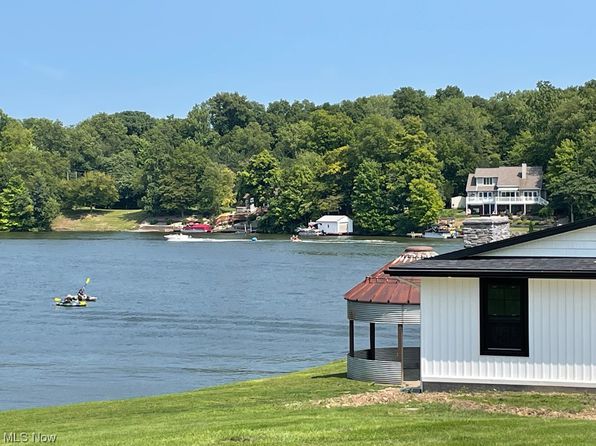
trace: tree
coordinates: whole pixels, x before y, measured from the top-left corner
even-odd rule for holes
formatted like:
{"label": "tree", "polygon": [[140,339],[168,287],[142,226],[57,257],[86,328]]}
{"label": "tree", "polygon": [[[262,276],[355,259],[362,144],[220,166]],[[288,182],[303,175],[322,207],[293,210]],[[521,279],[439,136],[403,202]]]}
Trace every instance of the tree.
{"label": "tree", "polygon": [[33,203],[24,182],[20,176],[15,176],[10,179],[7,185],[0,193],[0,231],[25,231],[33,228],[35,224]]}
{"label": "tree", "polygon": [[19,149],[26,149],[31,147],[33,142],[33,136],[31,131],[27,129],[19,122],[15,120],[9,120],[0,134],[0,151],[8,152]]}
{"label": "tree", "polygon": [[244,127],[251,122],[258,121],[263,117],[265,110],[263,106],[255,102],[248,101],[246,97],[236,93],[218,93],[207,101],[209,108],[210,121],[214,130],[221,135],[229,133],[235,127]]}
{"label": "tree", "polygon": [[352,195],[352,204],[354,220],[355,225],[360,231],[372,234],[392,232],[395,228],[395,211],[388,199],[387,187],[386,183],[387,179],[383,174],[381,164],[375,161],[369,160],[365,160],[359,167],[355,176]]}
{"label": "tree", "polygon": [[69,201],[71,206],[88,207],[92,209],[97,207],[104,208],[109,207],[118,200],[118,193],[114,179],[110,175],[100,172],[94,171],[90,171],[83,176],[69,182]]}
{"label": "tree", "polygon": [[252,122],[243,127],[236,127],[220,139],[215,151],[215,159],[222,163],[234,168],[238,168],[242,161],[264,150],[270,150],[273,143],[273,137],[267,132],[256,122]]}
{"label": "tree", "polygon": [[245,169],[240,172],[239,176],[240,182],[239,191],[241,196],[247,193],[254,198],[256,206],[266,206],[274,195],[276,185],[277,185],[280,173],[279,164],[278,160],[273,156],[269,150],[264,150],[250,158]]}
{"label": "tree", "polygon": [[429,107],[429,99],[424,90],[416,90],[410,87],[404,87],[395,91],[392,96],[393,101],[392,108],[393,116],[399,119],[403,118],[406,116],[415,116],[422,117],[427,114]]}
{"label": "tree", "polygon": [[297,122],[288,124],[282,127],[278,130],[277,137],[278,141],[275,148],[276,154],[281,157],[285,157],[294,158],[302,152],[314,150],[316,145],[315,138],[315,132],[311,123],[303,120]]}
{"label": "tree", "polygon": [[305,224],[315,216],[320,216],[319,206],[322,189],[319,179],[325,167],[322,157],[318,154],[311,152],[304,152],[286,169],[281,173],[280,184],[280,191],[271,201],[270,210],[274,218],[275,227],[286,232],[291,232],[300,224]]}
{"label": "tree", "polygon": [[435,184],[423,179],[413,179],[409,186],[409,191],[407,217],[417,228],[425,228],[436,222],[444,205],[442,198],[435,185]]}
{"label": "tree", "polygon": [[33,209],[33,217],[35,228],[46,231],[51,229],[52,222],[59,215],[60,206],[52,187],[47,180],[41,173],[36,173],[33,179],[33,187],[31,192],[31,196]]}
{"label": "tree", "polygon": [[565,139],[555,150],[553,158],[550,160],[546,176],[547,187],[555,208],[566,208],[571,221],[575,221],[575,216],[584,217],[596,214],[596,203],[594,199],[596,195],[596,183],[594,179],[594,172],[588,169],[594,166],[593,162],[583,162],[581,153],[576,143]]}
{"label": "tree", "polygon": [[347,145],[352,141],[353,135],[352,126],[353,128],[353,122],[348,116],[343,113],[331,113],[325,110],[316,110],[310,114],[310,121],[314,130],[315,140],[315,147],[318,152],[321,153],[343,146]]}
{"label": "tree", "polygon": [[234,194],[235,176],[234,172],[230,169],[223,165],[211,162],[208,162],[203,171],[200,181],[198,197],[198,206],[200,210],[205,211],[213,215],[218,215],[223,207],[234,205],[235,198]]}

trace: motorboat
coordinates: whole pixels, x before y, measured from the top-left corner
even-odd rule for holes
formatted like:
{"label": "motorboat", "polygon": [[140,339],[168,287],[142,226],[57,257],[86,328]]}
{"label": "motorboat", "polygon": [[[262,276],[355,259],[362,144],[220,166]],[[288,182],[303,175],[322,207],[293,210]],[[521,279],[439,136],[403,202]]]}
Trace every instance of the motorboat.
{"label": "motorboat", "polygon": [[193,238],[193,237],[187,234],[176,233],[174,234],[168,234],[163,237],[168,241],[187,241]]}
{"label": "motorboat", "polygon": [[299,227],[295,230],[299,236],[320,236],[324,235],[324,232],[320,229],[319,229],[317,224],[313,222],[311,222],[305,227]]}
{"label": "motorboat", "polygon": [[190,223],[182,227],[181,232],[185,234],[198,233],[211,233],[212,229],[211,225],[207,224],[199,223]]}

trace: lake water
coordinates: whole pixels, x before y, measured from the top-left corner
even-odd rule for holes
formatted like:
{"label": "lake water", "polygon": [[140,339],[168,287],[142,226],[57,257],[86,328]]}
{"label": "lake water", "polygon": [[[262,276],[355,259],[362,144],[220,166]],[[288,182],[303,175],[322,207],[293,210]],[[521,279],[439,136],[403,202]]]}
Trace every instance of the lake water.
{"label": "lake water", "polygon": [[[53,233],[49,234],[0,234],[0,410],[167,393],[282,373],[324,363],[344,356],[347,349],[346,307],[342,294],[389,260],[398,256],[407,245],[430,243],[405,239],[324,238],[291,244],[286,237],[260,237],[258,243],[239,236],[222,236],[190,242],[166,242],[160,234],[124,233],[93,234]],[[100,298],[83,310],[55,307],[51,298],[68,292],[73,293],[90,277],[89,293]],[[460,248],[460,241],[431,240],[438,253]],[[395,334],[381,330],[376,344],[393,346]],[[363,349],[367,338],[365,328],[357,326],[356,339]]]}

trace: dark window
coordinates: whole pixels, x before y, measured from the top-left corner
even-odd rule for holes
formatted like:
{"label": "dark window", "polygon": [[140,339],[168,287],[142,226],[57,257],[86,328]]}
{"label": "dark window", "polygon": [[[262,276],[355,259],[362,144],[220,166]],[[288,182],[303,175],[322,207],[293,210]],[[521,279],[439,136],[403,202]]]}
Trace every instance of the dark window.
{"label": "dark window", "polygon": [[528,284],[527,279],[488,279],[480,278],[480,323],[481,355],[528,356]]}

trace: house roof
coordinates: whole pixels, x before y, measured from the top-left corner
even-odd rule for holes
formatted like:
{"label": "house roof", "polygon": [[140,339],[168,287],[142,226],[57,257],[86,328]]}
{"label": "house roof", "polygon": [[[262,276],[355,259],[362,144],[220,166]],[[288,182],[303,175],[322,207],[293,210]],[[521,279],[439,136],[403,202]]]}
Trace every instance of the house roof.
{"label": "house roof", "polygon": [[521,235],[473,247],[457,250],[434,257],[434,259],[459,259],[474,256],[482,253],[486,253],[494,250],[544,238],[592,226],[596,226],[596,216],[578,221],[573,223],[547,228],[539,231],[531,232]]}
{"label": "house roof", "polygon": [[350,220],[348,216],[342,215],[324,215],[315,222],[319,223],[326,222],[338,222],[346,219]]}
{"label": "house roof", "polygon": [[[542,189],[542,184],[543,174],[542,167],[538,166],[528,166],[527,171],[526,178],[522,180],[522,166],[503,166],[496,168],[477,168],[473,174],[469,174],[466,187],[466,191],[492,191],[497,188],[510,187],[516,187],[519,189]],[[472,180],[476,177],[490,177],[497,178],[497,183],[494,185],[472,185]]]}
{"label": "house roof", "polygon": [[[518,277],[541,278],[581,278],[596,279],[596,257],[491,257],[489,252],[502,248],[516,245],[596,225],[596,216],[588,219],[490,243],[447,253],[409,265],[389,265],[385,272],[390,275],[402,276],[409,275],[421,277]],[[477,255],[489,253],[482,257]]]}
{"label": "house roof", "polygon": [[420,305],[420,279],[415,277],[398,277],[387,274],[386,270],[393,265],[411,263],[421,259],[436,256],[436,252],[430,247],[424,246],[416,246],[407,248],[399,257],[385,265],[348,291],[344,296],[347,301],[385,304]]}
{"label": "house roof", "polygon": [[421,261],[410,265],[400,265],[396,267],[389,266],[389,274],[409,274],[421,277],[500,277],[513,278],[517,277],[532,278],[577,278],[596,279],[596,258],[517,257],[511,258],[482,257],[480,258],[473,258],[450,260],[441,259],[437,260],[433,259]]}

